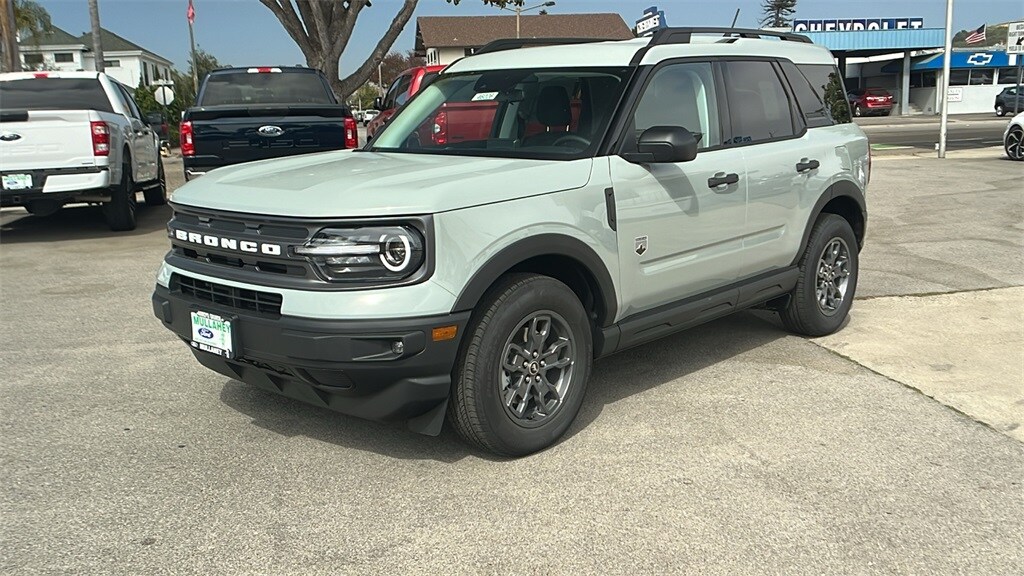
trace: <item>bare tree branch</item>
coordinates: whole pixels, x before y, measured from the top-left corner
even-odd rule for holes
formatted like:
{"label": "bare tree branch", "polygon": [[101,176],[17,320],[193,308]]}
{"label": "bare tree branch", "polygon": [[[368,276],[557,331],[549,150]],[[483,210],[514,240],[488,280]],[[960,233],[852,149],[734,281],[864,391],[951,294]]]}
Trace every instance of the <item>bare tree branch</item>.
{"label": "bare tree branch", "polygon": [[378,43],[366,61],[354,72],[337,84],[336,91],[341,95],[346,97],[365,81],[378,61],[380,61],[393,44],[414,12],[418,0],[405,0],[403,6],[395,18],[388,30]]}

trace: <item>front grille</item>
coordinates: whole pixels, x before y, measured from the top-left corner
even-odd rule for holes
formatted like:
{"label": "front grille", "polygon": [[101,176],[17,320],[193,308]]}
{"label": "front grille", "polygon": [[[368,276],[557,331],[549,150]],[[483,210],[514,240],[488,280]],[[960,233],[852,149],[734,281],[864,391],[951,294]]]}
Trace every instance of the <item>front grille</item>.
{"label": "front grille", "polygon": [[261,314],[280,316],[282,300],[282,295],[273,293],[238,288],[197,279],[173,273],[170,284],[170,289],[191,298],[241,310],[251,311]]}

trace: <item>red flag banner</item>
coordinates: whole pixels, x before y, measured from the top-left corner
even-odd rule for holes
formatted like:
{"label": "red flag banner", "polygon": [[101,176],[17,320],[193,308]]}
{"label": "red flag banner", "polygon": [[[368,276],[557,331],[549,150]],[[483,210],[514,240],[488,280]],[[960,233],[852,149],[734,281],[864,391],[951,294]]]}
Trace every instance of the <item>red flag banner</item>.
{"label": "red flag banner", "polygon": [[195,17],[195,10],[193,4],[193,0],[189,0],[187,12],[187,18],[190,25],[194,23]]}

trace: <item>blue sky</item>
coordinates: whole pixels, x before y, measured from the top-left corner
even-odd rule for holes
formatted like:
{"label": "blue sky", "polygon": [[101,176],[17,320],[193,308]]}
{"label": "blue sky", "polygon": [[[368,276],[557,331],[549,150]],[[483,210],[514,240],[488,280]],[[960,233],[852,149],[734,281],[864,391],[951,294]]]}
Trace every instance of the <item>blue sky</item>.
{"label": "blue sky", "polygon": [[[305,63],[302,54],[269,10],[255,0],[194,0],[197,14],[195,28],[197,44],[214,55],[222,62],[238,66],[259,65],[289,65]],[[102,26],[171,60],[181,69],[186,68],[188,51],[187,0],[99,0]],[[760,15],[761,0],[680,0],[644,1],[557,0],[557,5],[548,9],[551,13],[618,12],[631,26],[645,8],[655,3],[663,10],[670,25],[728,26],[737,7],[742,9],[738,25],[754,27]],[[796,17],[809,19],[853,17],[924,17],[926,27],[944,27],[945,3],[940,0],[798,0]],[[401,3],[397,0],[374,0],[372,7],[363,11],[341,63],[343,75],[360,65],[394,17]],[[976,28],[982,24],[1024,19],[1024,4],[1019,0],[955,0],[954,29]],[[416,13],[392,48],[398,50],[413,49],[416,16],[441,15],[480,15],[505,13],[478,0],[462,0],[457,7],[442,0],[420,0]],[[76,35],[90,29],[86,0],[37,0],[51,13],[54,24]]]}

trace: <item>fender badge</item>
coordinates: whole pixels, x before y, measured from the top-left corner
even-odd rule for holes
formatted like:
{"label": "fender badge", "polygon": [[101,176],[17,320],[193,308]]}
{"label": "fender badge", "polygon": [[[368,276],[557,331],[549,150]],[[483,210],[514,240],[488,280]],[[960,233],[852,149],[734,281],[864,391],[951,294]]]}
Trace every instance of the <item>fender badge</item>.
{"label": "fender badge", "polygon": [[648,249],[648,236],[643,236],[635,238],[635,251],[637,255],[642,256]]}

